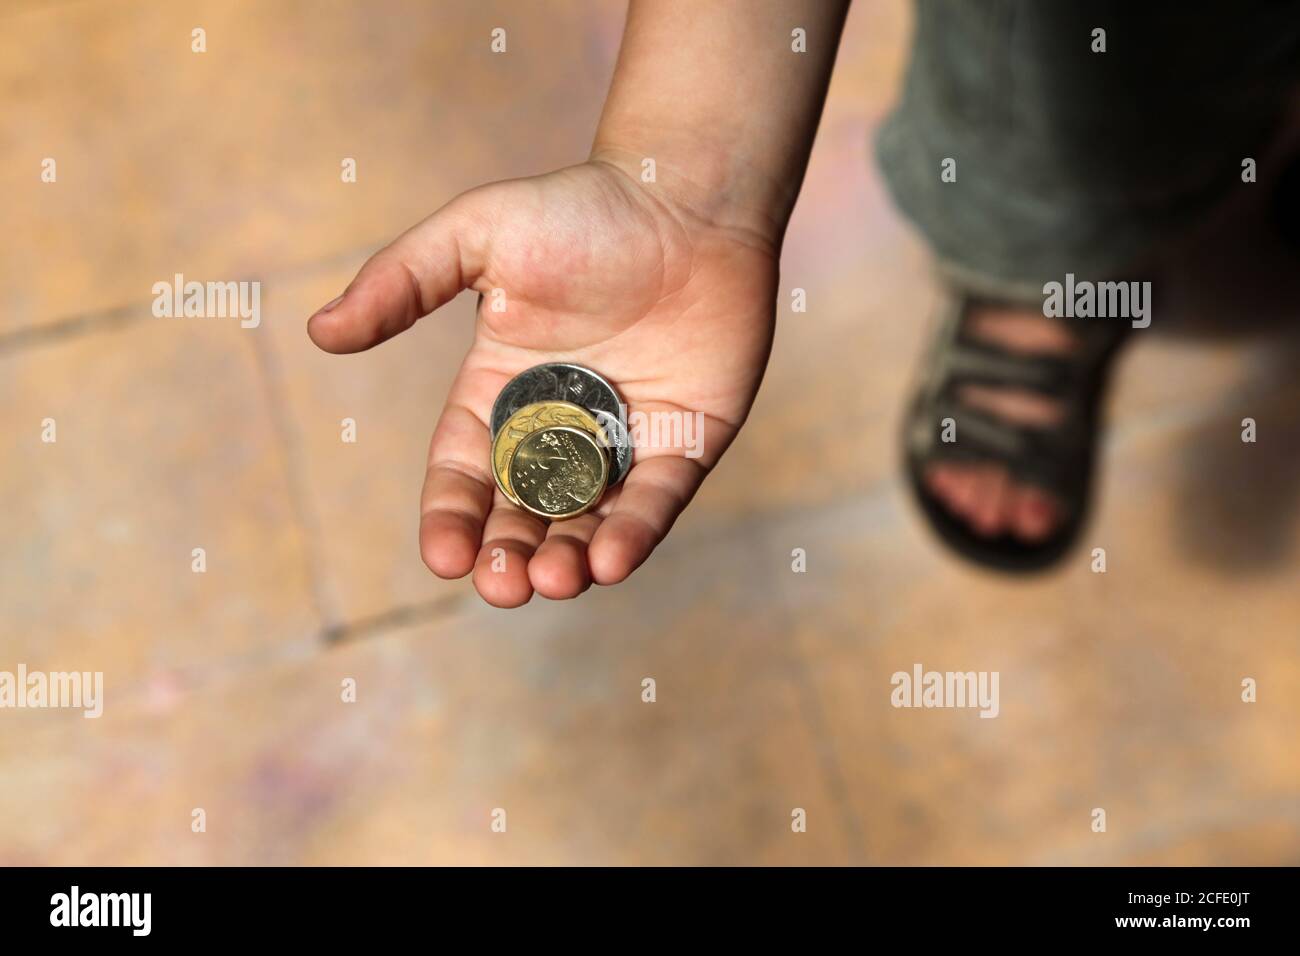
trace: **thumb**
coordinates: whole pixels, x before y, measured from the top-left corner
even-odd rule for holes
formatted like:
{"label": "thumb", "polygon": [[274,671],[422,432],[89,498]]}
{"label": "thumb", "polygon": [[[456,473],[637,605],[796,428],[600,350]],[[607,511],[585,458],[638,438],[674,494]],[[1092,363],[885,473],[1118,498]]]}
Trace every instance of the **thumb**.
{"label": "thumb", "polygon": [[348,353],[366,350],[410,328],[418,319],[444,305],[464,289],[472,286],[482,275],[487,235],[485,219],[467,194],[452,201],[371,257],[342,295],[319,310],[308,320],[307,333],[317,346],[330,353]]}

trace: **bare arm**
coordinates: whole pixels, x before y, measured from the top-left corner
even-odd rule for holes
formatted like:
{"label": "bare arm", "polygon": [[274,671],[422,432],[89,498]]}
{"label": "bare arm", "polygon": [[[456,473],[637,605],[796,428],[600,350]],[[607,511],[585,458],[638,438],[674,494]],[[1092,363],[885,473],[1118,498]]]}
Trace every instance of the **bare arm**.
{"label": "bare arm", "polygon": [[[783,231],[797,197],[814,138],[849,2],[838,0],[631,0],[622,48],[592,150],[592,158],[639,169],[644,158],[655,159],[658,182],[678,200],[714,223],[778,235]],[[796,28],[805,31],[806,52],[794,52]]]}

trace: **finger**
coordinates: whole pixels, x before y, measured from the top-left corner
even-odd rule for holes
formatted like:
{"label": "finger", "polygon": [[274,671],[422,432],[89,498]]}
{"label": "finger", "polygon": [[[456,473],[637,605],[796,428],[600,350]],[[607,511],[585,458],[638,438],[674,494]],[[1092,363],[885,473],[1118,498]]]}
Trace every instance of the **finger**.
{"label": "finger", "polygon": [[592,582],[588,564],[588,546],[601,523],[601,518],[592,512],[574,519],[553,523],[547,531],[547,536],[528,564],[528,575],[533,588],[545,598],[556,600],[573,598],[587,590]]}
{"label": "finger", "polygon": [[420,548],[425,564],[440,578],[460,578],[472,569],[481,544],[484,524],[492,506],[495,483],[486,466],[489,456],[489,439],[487,427],[462,403],[449,399],[436,427],[430,447],[429,462],[421,499]]}
{"label": "finger", "polygon": [[460,291],[471,286],[482,274],[488,232],[481,202],[474,202],[472,193],[457,198],[411,229],[369,259],[342,295],[309,318],[308,333],[315,345],[333,354],[366,350],[409,328],[420,318],[452,300]]}
{"label": "finger", "polygon": [[513,504],[498,491],[484,528],[483,541],[474,570],[474,585],[486,602],[496,607],[511,608],[527,604],[534,591],[528,573],[529,561],[545,537],[546,526],[544,521]]}
{"label": "finger", "polygon": [[617,500],[597,530],[590,544],[588,557],[593,580],[600,585],[613,584],[623,580],[644,561],[663,538],[694,495],[707,470],[695,460],[667,455],[638,461],[628,474]]}

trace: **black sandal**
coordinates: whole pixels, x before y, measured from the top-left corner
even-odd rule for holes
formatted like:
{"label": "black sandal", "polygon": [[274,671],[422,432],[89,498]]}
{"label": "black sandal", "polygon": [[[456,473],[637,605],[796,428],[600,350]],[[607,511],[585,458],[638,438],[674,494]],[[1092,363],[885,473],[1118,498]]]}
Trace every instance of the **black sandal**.
{"label": "black sandal", "polygon": [[[919,504],[934,529],[947,544],[968,560],[1001,570],[1026,572],[1046,569],[1066,553],[1078,537],[1088,510],[1100,413],[1099,407],[1111,361],[1130,328],[1124,319],[1061,319],[1080,342],[1080,348],[1065,356],[1039,356],[1008,352],[989,342],[975,340],[966,334],[964,319],[974,299],[959,293],[946,309],[924,369],[923,379],[905,419],[904,440],[907,477]],[[932,494],[925,485],[926,467],[943,460],[1002,464],[1013,479],[1038,487],[1054,496],[1064,512],[1062,523],[1046,541],[1031,545],[1007,533],[994,538],[979,535]],[[1041,427],[1020,425],[961,403],[960,387],[972,384],[1026,389],[1061,402],[1066,418],[1056,425]]]}

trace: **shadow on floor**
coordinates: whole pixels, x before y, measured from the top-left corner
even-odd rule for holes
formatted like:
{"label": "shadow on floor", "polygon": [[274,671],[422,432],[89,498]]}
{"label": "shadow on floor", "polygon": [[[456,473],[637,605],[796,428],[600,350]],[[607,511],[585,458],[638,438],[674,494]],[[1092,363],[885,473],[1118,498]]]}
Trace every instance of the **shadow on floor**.
{"label": "shadow on floor", "polygon": [[[1277,174],[1262,175],[1257,189],[1244,190],[1243,199],[1218,212],[1165,266],[1163,284],[1172,333],[1210,339],[1252,350],[1249,372],[1222,401],[1223,414],[1189,432],[1179,452],[1182,462],[1175,490],[1181,522],[1177,533],[1189,559],[1231,574],[1260,574],[1292,558],[1295,524],[1300,506],[1300,391],[1295,370],[1300,369],[1300,175],[1300,124],[1293,124],[1268,164]],[[1257,439],[1253,445],[1242,441],[1243,418],[1256,421]]]}

